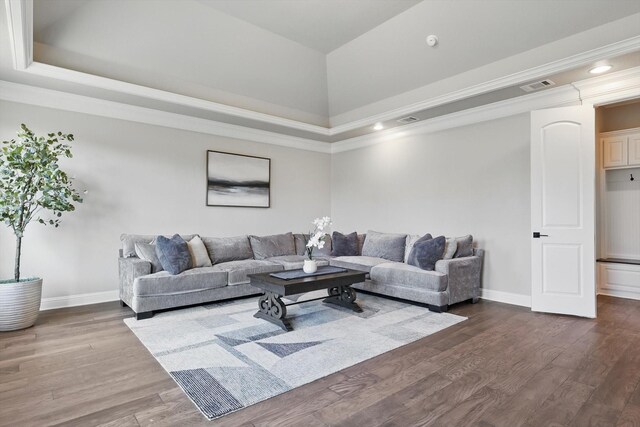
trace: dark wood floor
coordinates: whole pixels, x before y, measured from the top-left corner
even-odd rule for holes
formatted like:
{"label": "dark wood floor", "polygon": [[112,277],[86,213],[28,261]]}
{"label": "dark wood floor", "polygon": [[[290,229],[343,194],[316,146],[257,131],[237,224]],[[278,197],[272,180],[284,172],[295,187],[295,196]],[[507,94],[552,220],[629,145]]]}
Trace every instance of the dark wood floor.
{"label": "dark wood floor", "polygon": [[65,425],[74,426],[218,425],[231,426],[316,426],[333,425],[356,426],[465,426],[640,426],[640,301],[600,297],[598,321],[563,316],[535,314],[524,308],[483,301],[475,305],[465,304],[453,308],[452,313],[468,316],[469,320],[421,340],[213,422],[207,422],[155,360],[121,321],[132,313],[112,303],[43,312],[35,327],[22,331],[0,334],[0,425],[23,426]]}

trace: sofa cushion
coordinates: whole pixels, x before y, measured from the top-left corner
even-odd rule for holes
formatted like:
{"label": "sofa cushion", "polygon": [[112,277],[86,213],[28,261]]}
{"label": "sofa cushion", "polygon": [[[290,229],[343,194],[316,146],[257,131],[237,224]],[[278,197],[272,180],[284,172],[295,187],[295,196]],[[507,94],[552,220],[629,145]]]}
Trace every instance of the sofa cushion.
{"label": "sofa cushion", "polygon": [[425,236],[415,235],[407,235],[405,248],[404,261],[406,264],[408,261],[409,255],[411,251],[411,250],[416,242],[424,237],[428,239],[432,239],[432,235],[428,232]]}
{"label": "sofa cushion", "polygon": [[[126,258],[132,257],[136,257],[135,246],[136,243],[155,243],[156,235],[145,235],[127,234],[123,234],[119,237],[122,243],[122,256]],[[180,235],[186,241],[190,240],[195,235]],[[164,236],[169,238],[172,236]]]}
{"label": "sofa cushion", "polygon": [[456,238],[457,248],[455,253],[454,258],[467,257],[473,255],[473,239],[472,235],[467,235],[465,236]]}
{"label": "sofa cushion", "polygon": [[296,254],[295,241],[292,233],[290,231],[289,233],[265,236],[249,236],[250,243],[254,256],[255,260],[262,260],[271,257]]}
{"label": "sofa cushion", "polygon": [[358,237],[357,232],[353,232],[346,235],[336,231],[334,231],[332,235],[332,247],[331,256],[337,257],[348,256],[356,256],[360,255],[358,244]]}
{"label": "sofa cushion", "polygon": [[[283,266],[285,270],[301,269],[303,266],[304,260],[309,258],[302,255],[284,255],[286,256],[271,257],[266,259],[266,261],[274,262]],[[314,255],[314,259],[318,266],[325,266],[329,264],[328,260],[322,259],[317,259]]]}
{"label": "sofa cushion", "polygon": [[382,233],[369,230],[363,245],[361,254],[364,256],[383,258],[390,261],[403,262],[407,235],[403,234]]}
{"label": "sofa cushion", "polygon": [[228,237],[201,237],[207,249],[211,261],[214,264],[231,261],[251,259],[253,258],[253,254],[247,235],[242,236]]}
{"label": "sofa cushion", "polygon": [[188,247],[192,260],[192,268],[205,267],[209,267],[213,265],[210,259],[205,245],[200,237],[196,235],[191,240],[187,242]]}
{"label": "sofa cushion", "polygon": [[436,292],[441,292],[447,290],[448,280],[447,275],[434,271],[429,271],[410,265],[402,263],[383,263],[373,267],[370,273],[371,279],[375,281],[378,285],[386,285],[391,286],[396,285],[404,287],[412,287],[420,289],[425,289]]}
{"label": "sofa cushion", "polygon": [[453,259],[456,251],[457,251],[457,240],[454,238],[447,238],[445,244],[445,249],[443,257],[443,259]]}
{"label": "sofa cushion", "polygon": [[158,236],[155,243],[156,253],[164,270],[172,274],[176,275],[186,270],[191,268],[192,261],[186,241],[181,236],[176,234],[169,239],[163,236]]}
{"label": "sofa cushion", "polygon": [[272,262],[264,260],[238,260],[217,264],[212,267],[214,271],[223,271],[228,273],[228,285],[235,285],[249,283],[250,281],[247,275],[252,274],[272,272],[280,271],[284,269],[282,265]]}
{"label": "sofa cushion", "polygon": [[223,271],[217,271],[210,267],[204,267],[187,270],[177,275],[173,275],[166,271],[156,273],[136,278],[133,285],[133,295],[138,296],[167,295],[187,292],[191,292],[224,287],[227,285],[227,273]]}
{"label": "sofa cushion", "polygon": [[135,245],[135,252],[138,258],[147,261],[151,263],[151,273],[155,273],[164,270],[157,255],[155,245],[150,243],[146,243],[136,242]]}
{"label": "sofa cushion", "polygon": [[429,233],[415,243],[409,256],[408,264],[418,267],[425,270],[434,270],[436,262],[441,259],[444,253],[445,245],[446,240],[444,236],[428,239],[432,236]]}
{"label": "sofa cushion", "polygon": [[361,271],[370,272],[372,267],[379,264],[388,263],[389,261],[385,259],[381,258],[364,256],[341,256],[343,257],[330,258],[330,265],[338,267],[351,269]]}

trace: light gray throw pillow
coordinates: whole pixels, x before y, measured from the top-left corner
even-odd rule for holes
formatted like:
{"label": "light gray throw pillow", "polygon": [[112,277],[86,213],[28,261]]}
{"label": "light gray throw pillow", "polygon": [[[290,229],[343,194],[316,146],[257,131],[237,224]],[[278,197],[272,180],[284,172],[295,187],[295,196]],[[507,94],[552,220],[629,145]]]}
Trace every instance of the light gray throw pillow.
{"label": "light gray throw pillow", "polygon": [[248,236],[255,260],[261,260],[272,257],[287,255],[295,255],[296,251],[294,238],[292,233],[290,231],[289,233],[266,236]]}
{"label": "light gray throw pillow", "polygon": [[365,256],[381,258],[392,261],[403,262],[404,260],[406,239],[408,235],[404,234],[400,234],[382,233],[374,231],[368,231],[362,248],[362,255]]}
{"label": "light gray throw pillow", "polygon": [[210,259],[205,245],[200,237],[196,235],[194,238],[187,242],[188,247],[192,260],[192,268],[205,267],[211,267],[212,263]]}
{"label": "light gray throw pillow", "polygon": [[151,263],[151,273],[155,273],[163,270],[162,266],[158,257],[157,257],[155,245],[148,243],[143,243],[139,242],[134,244],[135,248],[135,253],[140,259]]}
{"label": "light gray throw pillow", "polygon": [[466,236],[456,238],[457,248],[454,258],[458,258],[472,256],[473,252],[472,243],[473,245],[473,238],[471,234]]}
{"label": "light gray throw pillow", "polygon": [[445,250],[444,254],[443,259],[450,259],[454,258],[454,256],[457,250],[457,242],[455,238],[447,238],[446,241],[445,246]]}

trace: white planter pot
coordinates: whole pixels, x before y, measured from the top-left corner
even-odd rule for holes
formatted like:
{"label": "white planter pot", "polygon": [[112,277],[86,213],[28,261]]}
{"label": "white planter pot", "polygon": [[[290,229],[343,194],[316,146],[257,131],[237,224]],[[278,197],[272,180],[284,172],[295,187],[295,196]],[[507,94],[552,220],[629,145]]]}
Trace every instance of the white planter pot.
{"label": "white planter pot", "polygon": [[34,280],[16,283],[0,283],[0,331],[12,331],[27,328],[33,325],[37,319],[39,312],[41,301],[42,279],[34,279]]}
{"label": "white planter pot", "polygon": [[317,264],[315,260],[304,260],[303,269],[304,272],[308,274],[317,272]]}

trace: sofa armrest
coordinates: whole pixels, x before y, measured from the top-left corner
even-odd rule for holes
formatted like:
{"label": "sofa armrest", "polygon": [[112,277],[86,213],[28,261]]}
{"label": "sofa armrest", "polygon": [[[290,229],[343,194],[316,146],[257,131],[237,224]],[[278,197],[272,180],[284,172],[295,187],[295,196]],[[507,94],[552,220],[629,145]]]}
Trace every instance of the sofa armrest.
{"label": "sofa armrest", "polygon": [[452,304],[470,299],[478,298],[480,291],[482,260],[481,256],[471,256],[469,257],[457,258],[446,260],[440,260],[436,262],[435,270],[448,276],[449,304]]}
{"label": "sofa armrest", "polygon": [[133,293],[133,284],[136,278],[146,275],[151,274],[151,263],[147,261],[136,258],[127,258],[119,257],[119,280],[120,278],[119,290],[120,300],[124,301],[131,308]]}

